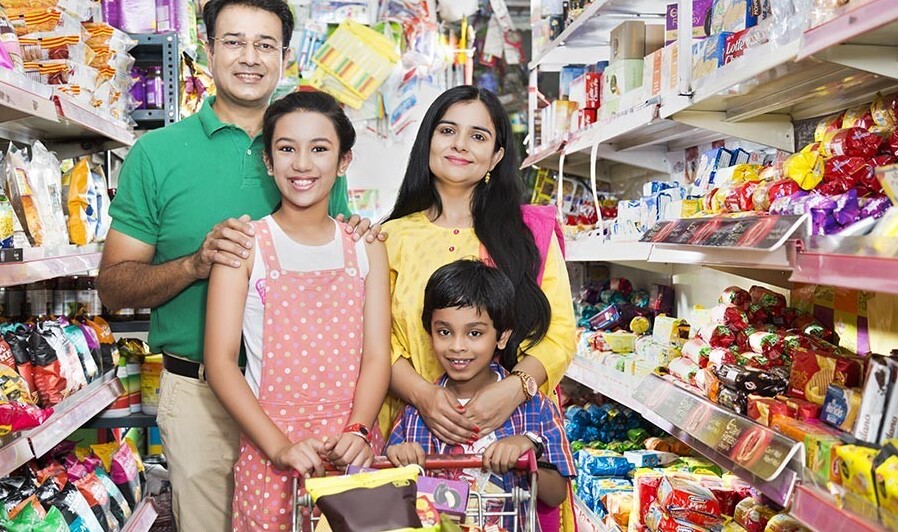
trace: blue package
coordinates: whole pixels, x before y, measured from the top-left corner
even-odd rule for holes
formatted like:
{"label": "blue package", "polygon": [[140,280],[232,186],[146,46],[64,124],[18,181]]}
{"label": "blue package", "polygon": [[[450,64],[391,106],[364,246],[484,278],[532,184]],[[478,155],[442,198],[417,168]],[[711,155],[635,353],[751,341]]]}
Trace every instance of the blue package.
{"label": "blue package", "polygon": [[599,449],[592,449],[586,448],[577,452],[577,462],[580,464],[578,469],[588,474],[596,476],[618,476],[627,475],[634,467],[623,455],[611,451]]}
{"label": "blue package", "polygon": [[712,35],[702,40],[693,42],[692,48],[693,64],[693,80],[699,80],[711,74],[724,64],[726,48],[726,39],[732,33],[728,32],[724,32],[716,35]]}
{"label": "blue package", "polygon": [[585,73],[587,70],[587,66],[580,64],[582,65],[567,65],[562,68],[559,75],[559,95],[562,99],[568,97],[570,93],[570,86],[573,80]]}
{"label": "blue package", "polygon": [[758,19],[762,12],[762,0],[715,0],[711,12],[710,30],[712,35],[725,32],[738,32],[757,25]]}
{"label": "blue package", "polygon": [[701,196],[711,191],[714,187],[714,179],[716,175],[717,169],[727,167],[731,165],[732,153],[724,148],[717,148],[706,152],[701,155],[697,169],[695,182],[693,183],[692,195],[697,196]]}

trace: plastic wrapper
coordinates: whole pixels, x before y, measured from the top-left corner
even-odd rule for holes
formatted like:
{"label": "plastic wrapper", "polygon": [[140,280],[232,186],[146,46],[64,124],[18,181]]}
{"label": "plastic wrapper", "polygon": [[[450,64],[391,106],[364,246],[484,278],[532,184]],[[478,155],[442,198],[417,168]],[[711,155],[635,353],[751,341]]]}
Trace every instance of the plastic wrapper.
{"label": "plastic wrapper", "polygon": [[626,528],[629,522],[629,518],[633,508],[633,504],[634,496],[632,492],[618,491],[605,494],[602,498],[602,502],[608,514],[617,525]]}
{"label": "plastic wrapper", "polygon": [[717,402],[720,405],[742,415],[745,415],[747,410],[747,394],[735,390],[724,386],[721,386],[718,393]]}
{"label": "plastic wrapper", "polygon": [[[6,365],[0,365],[0,400],[13,401],[32,405],[35,401],[28,384],[15,368],[15,363],[13,358],[13,367]],[[11,351],[8,356],[12,358]]]}
{"label": "plastic wrapper", "polygon": [[773,415],[788,415],[788,408],[786,404],[778,399],[753,395],[749,395],[747,405],[747,416],[765,426],[769,426]]}
{"label": "plastic wrapper", "polygon": [[837,182],[842,184],[847,188],[860,184],[866,186],[874,179],[874,171],[872,165],[868,163],[866,159],[860,157],[840,156],[836,156],[826,160],[824,166],[824,181],[827,183]]}
{"label": "plastic wrapper", "polygon": [[819,121],[815,129],[814,138],[816,143],[822,142],[828,133],[833,133],[842,128],[842,123],[845,112],[844,111],[826,117]]}
{"label": "plastic wrapper", "polygon": [[[59,323],[50,321],[44,321],[37,326],[40,334],[56,352],[63,374],[69,385],[69,393],[85,387],[88,381],[86,372],[75,347],[68,339]],[[31,339],[33,346],[35,339],[34,334]]]}
{"label": "plastic wrapper", "polygon": [[737,504],[734,513],[734,521],[743,527],[748,532],[763,532],[768,522],[776,513],[773,509],[752,498],[747,498]]}
{"label": "plastic wrapper", "polygon": [[783,350],[783,339],[781,335],[774,333],[762,332],[758,331],[751,334],[748,339],[752,351],[765,355],[770,355],[776,353],[781,354]]}
{"label": "plastic wrapper", "polygon": [[74,391],[75,385],[68,382],[67,375],[71,372],[63,368],[63,363],[59,360],[57,352],[47,340],[37,331],[32,331],[28,337],[28,343],[33,362],[34,383],[40,398],[40,403],[44,406],[53,406],[57,404]]}
{"label": "plastic wrapper", "polygon": [[749,291],[753,303],[759,304],[770,312],[781,313],[787,305],[785,296],[765,288],[755,285],[750,288]]}
{"label": "plastic wrapper", "polygon": [[883,142],[881,137],[864,129],[855,127],[851,128],[843,129],[830,133],[826,136],[821,144],[821,150],[825,156],[829,157],[836,156],[853,156],[866,158],[870,158],[877,154],[879,149]]}
{"label": "plastic wrapper", "polygon": [[891,206],[891,202],[887,196],[874,196],[876,197],[868,198],[862,202],[859,215],[861,219],[871,217],[875,219],[881,218]]}
{"label": "plastic wrapper", "polygon": [[801,191],[791,195],[778,198],[771,203],[769,210],[770,214],[789,215],[804,215],[807,211],[805,206],[806,200],[810,197],[807,191]]}
{"label": "plastic wrapper", "polygon": [[785,392],[789,385],[789,379],[781,374],[771,371],[765,371],[733,365],[723,365],[716,368],[716,373],[722,385],[744,394],[753,394],[768,397],[772,397]]}
{"label": "plastic wrapper", "polygon": [[898,128],[898,93],[885,96],[878,92],[871,105],[871,113],[873,120],[877,126],[892,129]]}
{"label": "plastic wrapper", "polygon": [[66,522],[69,523],[69,530],[75,530],[81,532],[105,532],[105,529],[100,523],[96,516],[91,510],[90,506],[87,501],[75,485],[68,481],[51,503],[53,507],[57,508],[62,514]]}
{"label": "plastic wrapper", "polygon": [[711,309],[711,317],[714,322],[718,324],[727,326],[732,331],[741,331],[749,327],[749,320],[747,314],[739,307],[725,303],[721,303]]}
{"label": "plastic wrapper", "polygon": [[710,345],[700,338],[696,337],[686,342],[682,348],[682,356],[690,360],[701,368],[705,368],[708,364],[708,358],[712,349]]}
{"label": "plastic wrapper", "polygon": [[771,517],[768,521],[764,529],[764,532],[809,532],[811,531],[800,524],[800,523],[788,514],[778,514]]}
{"label": "plastic wrapper", "polygon": [[855,128],[860,128],[866,130],[868,130],[876,124],[871,112],[871,105],[867,104],[856,107],[847,109],[844,114],[841,126],[842,129]]}
{"label": "plastic wrapper", "polygon": [[57,508],[52,507],[46,512],[36,499],[31,500],[25,505],[17,511],[11,521],[7,520],[0,516],[0,529],[12,532],[24,531],[35,532],[69,532],[69,528],[62,514]]}
{"label": "plastic wrapper", "polygon": [[602,449],[584,449],[577,452],[577,460],[579,465],[579,469],[591,475],[598,476],[618,476],[625,475],[634,468],[633,466],[622,454]]}
{"label": "plastic wrapper", "polygon": [[709,353],[709,366],[721,366],[725,364],[737,364],[736,353],[732,349],[726,348],[714,348]]}
{"label": "plastic wrapper", "polygon": [[10,144],[6,157],[3,162],[4,171],[9,198],[21,226],[25,232],[30,244],[35,247],[43,245],[44,235],[44,226],[38,200],[34,193],[34,189],[27,175],[27,165],[23,155],[17,148]]}
{"label": "plastic wrapper", "polygon": [[696,386],[702,390],[703,395],[713,402],[717,402],[720,388],[720,382],[716,375],[711,367],[706,367],[696,374],[695,379]]}
{"label": "plastic wrapper", "polygon": [[711,323],[701,328],[698,333],[698,337],[705,341],[713,348],[727,348],[734,344],[736,340],[735,333],[728,326]]}
{"label": "plastic wrapper", "polygon": [[782,180],[771,182],[768,188],[768,199],[771,204],[779,198],[788,197],[800,192],[802,190],[798,183],[791,179],[784,179]]}
{"label": "plastic wrapper", "polygon": [[0,437],[11,432],[15,432],[30,429],[38,426],[45,422],[53,413],[53,408],[48,408],[44,409],[31,404],[20,403],[16,401],[9,402],[0,402]]}
{"label": "plastic wrapper", "polygon": [[94,183],[90,175],[90,170],[87,158],[81,158],[71,170],[64,175],[62,180],[64,193],[66,200],[68,219],[68,229],[70,240],[74,244],[83,246],[96,240],[96,230],[99,222],[97,194],[94,188]]}
{"label": "plastic wrapper", "polygon": [[772,181],[765,180],[758,183],[756,185],[752,191],[751,203],[754,211],[761,212],[768,212],[771,200],[769,198],[769,192]]}
{"label": "plastic wrapper", "polygon": [[755,189],[759,186],[757,182],[746,181],[726,190],[722,202],[724,210],[728,212],[746,212],[754,210],[754,205],[753,201]]}
{"label": "plastic wrapper", "polygon": [[703,526],[712,526],[722,523],[723,519],[720,510],[719,502],[711,491],[697,482],[674,476],[665,476],[659,486],[657,498],[662,510],[672,517]]}
{"label": "plastic wrapper", "polygon": [[20,37],[19,41],[25,62],[29,62],[53,60],[71,60],[78,63],[89,64],[94,52],[82,42],[80,33],[48,37]]}
{"label": "plastic wrapper", "polygon": [[719,303],[732,305],[746,311],[748,310],[752,302],[750,294],[745,290],[737,286],[730,286],[724,290],[719,298]]}
{"label": "plastic wrapper", "polygon": [[634,497],[635,519],[638,525],[645,526],[645,518],[652,503],[656,504],[658,490],[663,477],[662,473],[652,470],[637,470],[634,477]]}
{"label": "plastic wrapper", "polygon": [[837,223],[843,226],[852,224],[860,219],[860,209],[858,199],[857,189],[851,189],[836,198],[836,206],[833,212],[833,217]]}
{"label": "plastic wrapper", "polygon": [[75,481],[75,485],[89,505],[91,511],[104,529],[109,531],[116,530],[120,530],[124,526],[125,520],[124,513],[119,506],[114,514],[110,493],[107,490],[103,483],[97,476],[97,472],[92,472],[82,478]]}
{"label": "plastic wrapper", "polygon": [[812,149],[812,145],[807,147],[799,152],[789,156],[784,163],[784,172],[787,177],[797,183],[800,188],[804,190],[812,190],[822,181],[824,172],[824,163],[823,158],[817,149]]}
{"label": "plastic wrapper", "polygon": [[670,374],[682,381],[689,384],[694,384],[694,379],[696,375],[701,369],[698,364],[685,357],[680,357],[671,361],[668,367]]}
{"label": "plastic wrapper", "polygon": [[630,294],[630,298],[629,299],[630,303],[639,308],[648,308],[650,300],[650,295],[647,291],[641,290],[636,290]]}
{"label": "plastic wrapper", "polygon": [[64,335],[74,347],[82,364],[87,381],[91,382],[99,376],[99,368],[88,344],[84,334],[79,326],[75,325],[70,325],[63,327]]}
{"label": "plastic wrapper", "polygon": [[24,65],[21,48],[16,31],[4,9],[0,8],[0,45],[6,53],[10,63],[10,69],[20,73],[24,73]]}
{"label": "plastic wrapper", "polygon": [[804,400],[781,395],[776,397],[785,404],[787,408],[787,416],[793,418],[804,421],[809,420],[815,420],[819,418],[820,405]]}
{"label": "plastic wrapper", "polygon": [[20,8],[7,8],[6,11],[10,21],[16,33],[19,37],[34,33],[40,33],[53,31],[58,26],[62,23],[63,12],[55,8],[36,8],[29,6],[25,6]]}
{"label": "plastic wrapper", "polygon": [[31,393],[32,397],[36,397],[38,392],[34,379],[33,366],[28,346],[28,340],[25,330],[19,331],[7,331],[3,333],[3,337],[9,347],[15,361],[17,371],[27,385]]}
{"label": "plastic wrapper", "polygon": [[79,85],[87,87],[96,86],[98,73],[96,69],[83,64],[67,60],[48,60],[41,61],[26,62],[24,66],[26,75],[31,79],[39,83],[50,85]]}
{"label": "plastic wrapper", "polygon": [[32,155],[27,172],[29,183],[34,187],[33,191],[40,213],[43,226],[43,245],[49,247],[56,247],[68,244],[68,238],[62,205],[59,163],[58,158],[45,147],[39,140],[32,145]]}

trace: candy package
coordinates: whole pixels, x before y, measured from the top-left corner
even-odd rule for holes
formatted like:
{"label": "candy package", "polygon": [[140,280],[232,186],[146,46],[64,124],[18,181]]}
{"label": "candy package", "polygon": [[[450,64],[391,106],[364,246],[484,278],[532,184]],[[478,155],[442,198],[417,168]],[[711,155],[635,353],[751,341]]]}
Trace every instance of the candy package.
{"label": "candy package", "polygon": [[671,375],[688,384],[695,384],[694,380],[696,375],[701,369],[698,364],[685,357],[680,357],[671,361],[668,368]]}
{"label": "candy package", "polygon": [[671,476],[665,476],[662,480],[658,489],[657,499],[663,511],[672,517],[703,526],[712,526],[722,523],[723,519],[720,510],[719,502],[710,490],[704,487],[700,483],[683,478]]}
{"label": "candy package", "polygon": [[747,311],[752,303],[751,296],[747,291],[737,286],[731,286],[723,290],[719,299],[719,303],[732,305],[745,311]]}
{"label": "candy package", "polygon": [[818,143],[822,142],[827,134],[837,131],[842,128],[842,122],[845,112],[842,112],[827,116],[819,121],[815,129],[814,137],[814,141]]}
{"label": "candy package", "polygon": [[633,506],[634,510],[632,515],[631,520],[635,520],[638,525],[645,526],[645,518],[649,511],[649,507],[654,503],[656,504],[658,490],[660,486],[663,476],[659,471],[642,469],[636,471],[634,478],[634,495]]}
{"label": "candy package", "polygon": [[25,232],[30,244],[35,247],[43,245],[44,235],[44,230],[41,210],[27,174],[27,165],[23,154],[11,144],[3,161],[4,174],[9,198],[21,226]]}
{"label": "candy package", "polygon": [[756,353],[767,355],[777,354],[781,354],[783,350],[783,338],[780,334],[759,331],[755,332],[748,336],[749,347]]}
{"label": "candy package", "polygon": [[842,475],[842,486],[865,499],[873,505],[877,504],[875,485],[873,481],[873,462],[880,450],[876,449],[854,445],[842,445],[837,448],[836,452]]}
{"label": "candy package", "polygon": [[716,373],[722,385],[745,394],[754,394],[766,397],[772,397],[785,392],[789,384],[789,378],[773,371],[765,371],[731,365],[724,365],[716,368]]}
{"label": "candy package", "polygon": [[824,172],[824,165],[823,158],[817,150],[809,146],[804,149],[788,157],[784,163],[784,169],[785,175],[796,183],[804,190],[812,190],[822,181]]}
{"label": "candy package", "polygon": [[633,469],[633,465],[622,455],[618,453],[601,449],[584,449],[577,452],[577,459],[580,469],[588,474],[596,476],[616,476],[625,475]]}
{"label": "candy package", "polygon": [[700,338],[697,337],[690,340],[683,345],[682,352],[682,356],[690,360],[701,368],[708,366],[708,358],[712,349],[710,345]]}
{"label": "candy package", "polygon": [[788,415],[788,408],[785,403],[777,399],[753,395],[749,395],[747,403],[747,416],[765,426],[769,426],[773,415]]}
{"label": "candy package", "polygon": [[748,532],[763,532],[768,522],[776,513],[773,509],[752,498],[747,498],[737,504],[734,513],[734,521],[743,527]]}
{"label": "candy package", "polygon": [[721,303],[711,309],[711,318],[715,323],[727,326],[732,331],[741,331],[745,329],[749,326],[749,320],[744,310],[736,306],[728,304]]}
{"label": "candy package", "polygon": [[728,326],[711,323],[701,328],[698,332],[698,337],[705,341],[713,348],[725,348],[729,347],[735,343],[736,339],[734,332]]}
{"label": "candy package", "polygon": [[881,137],[862,128],[853,127],[853,128],[842,129],[828,134],[821,143],[821,150],[825,156],[829,157],[836,156],[850,156],[868,158],[873,157],[878,151],[883,142]]}
{"label": "candy package", "polygon": [[786,299],[783,295],[765,288],[756,285],[751,287],[749,291],[753,303],[757,303],[769,311],[780,312],[787,306]]}
{"label": "candy package", "polygon": [[867,130],[876,125],[871,112],[871,107],[868,103],[867,104],[847,109],[844,114],[841,126],[842,129],[853,128],[859,128]]}

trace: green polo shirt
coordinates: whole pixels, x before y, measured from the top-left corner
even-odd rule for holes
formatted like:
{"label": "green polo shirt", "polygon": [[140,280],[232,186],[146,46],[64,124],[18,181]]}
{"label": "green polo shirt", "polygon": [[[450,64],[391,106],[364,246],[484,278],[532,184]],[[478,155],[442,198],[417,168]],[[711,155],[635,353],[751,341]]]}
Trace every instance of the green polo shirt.
{"label": "green polo shirt", "polygon": [[[255,220],[270,214],[280,199],[279,191],[267,172],[262,159],[263,143],[260,135],[253,138],[237,126],[222,122],[212,108],[213,98],[208,98],[197,114],[162,129],[150,132],[139,138],[124,161],[118,182],[118,190],[110,209],[113,229],[155,247],[154,264],[164,263],[196,252],[213,226],[228,218],[248,214]],[[148,342],[155,353],[164,350],[198,361],[202,360],[208,280],[196,281],[168,302],[152,310]],[[332,215],[350,215],[345,177],[340,177],[331,192],[329,210]]]}

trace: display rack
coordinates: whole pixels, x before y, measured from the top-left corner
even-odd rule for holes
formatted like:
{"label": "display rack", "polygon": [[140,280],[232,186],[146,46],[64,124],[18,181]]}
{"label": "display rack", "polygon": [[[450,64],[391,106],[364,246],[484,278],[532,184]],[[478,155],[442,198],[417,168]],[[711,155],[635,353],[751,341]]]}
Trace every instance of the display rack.
{"label": "display rack", "polygon": [[886,528],[870,519],[862,517],[848,510],[837,506],[831,495],[811,486],[800,485],[796,487],[789,514],[812,530],[838,530],[856,532],[885,532]]}
{"label": "display rack", "polygon": [[110,327],[113,333],[128,333],[145,332],[149,331],[150,322],[147,320],[135,320],[133,321],[109,321]]}
{"label": "display rack", "polygon": [[617,371],[613,368],[601,365],[595,361],[579,356],[575,356],[566,372],[566,376],[583,385],[601,393],[607,397],[641,414],[645,411],[644,406],[633,398],[633,393],[639,385],[642,379]]}
{"label": "display rack", "polygon": [[54,407],[54,413],[42,425],[10,437],[0,449],[0,477],[5,476],[32,458],[39,458],[112,403],[124,391],[121,382],[111,373],[91,383]]}
{"label": "display rack", "polygon": [[180,72],[180,57],[178,36],[176,32],[157,34],[134,34],[130,35],[139,43],[130,52],[135,59],[135,64],[140,67],[155,66],[161,66],[164,95],[164,104],[162,109],[140,109],[132,111],[132,117],[140,129],[151,129],[168,125],[178,121],[180,117],[179,102]]}
{"label": "display rack", "polygon": [[62,276],[74,275],[98,268],[101,257],[101,244],[90,244],[82,247],[68,245],[58,249],[36,248],[28,248],[16,251],[17,261],[0,263],[0,286],[10,286],[31,283]]}
{"label": "display rack", "polygon": [[117,428],[144,428],[157,426],[156,416],[142,413],[134,413],[127,416],[117,417],[106,417],[96,416],[85,423],[84,428],[106,429]]}
{"label": "display rack", "polygon": [[122,529],[122,532],[148,532],[152,527],[158,516],[158,512],[154,501],[152,497],[148,497],[138,503],[130,518]]}
{"label": "display rack", "polygon": [[767,427],[751,421],[685,389],[676,383],[655,375],[649,375],[640,384],[632,396],[644,406],[646,419],[679,439],[719,466],[738,475],[781,506],[787,506],[805,461],[804,446]]}

